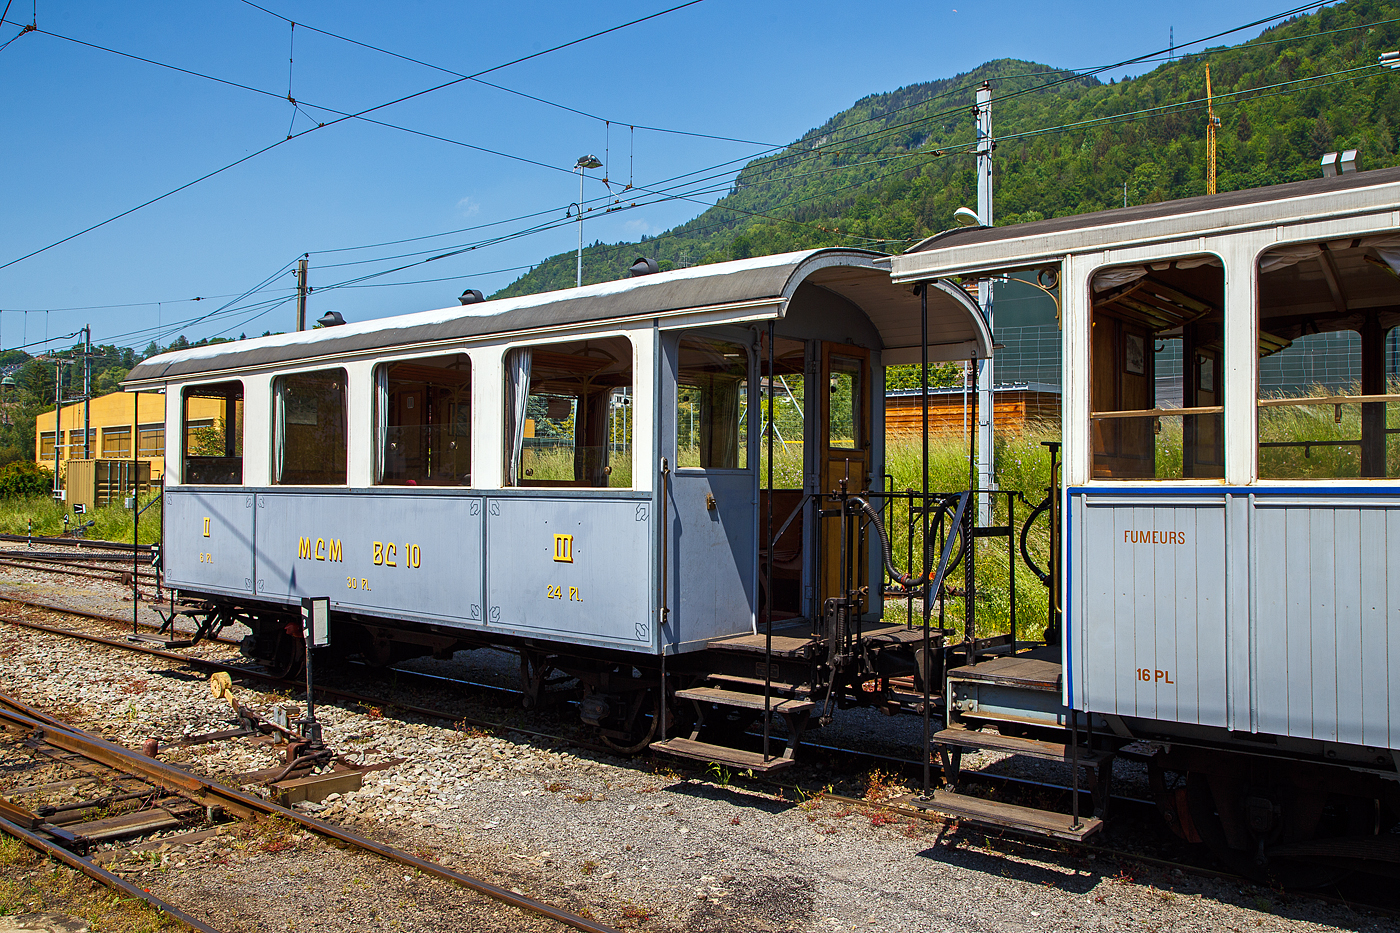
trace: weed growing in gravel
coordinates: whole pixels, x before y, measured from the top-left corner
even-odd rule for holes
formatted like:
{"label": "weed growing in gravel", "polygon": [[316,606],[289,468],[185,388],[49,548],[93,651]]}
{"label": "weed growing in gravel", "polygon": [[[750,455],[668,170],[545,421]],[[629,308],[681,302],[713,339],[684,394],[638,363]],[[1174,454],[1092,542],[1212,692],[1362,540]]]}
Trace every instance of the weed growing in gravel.
{"label": "weed growing in gravel", "polygon": [[551,793],[559,793],[567,788],[566,783],[555,781],[545,785],[545,790]]}
{"label": "weed growing in gravel", "polygon": [[[106,888],[65,867],[43,867],[37,855],[21,844],[19,850],[12,850],[9,844],[16,841],[8,838],[0,840],[0,864],[16,870],[6,872],[7,877],[0,878],[0,917],[21,913],[49,912],[67,915],[87,923],[90,928],[108,933],[155,933],[169,929],[184,929],[177,922],[156,912],[143,902],[111,894]],[[32,866],[34,870],[22,878],[21,869]]]}
{"label": "weed growing in gravel", "polygon": [[895,794],[900,789],[898,775],[876,768],[869,773],[864,800],[875,802],[887,799]]}
{"label": "weed growing in gravel", "polygon": [[592,794],[588,792],[584,792],[575,796],[573,798],[576,803],[585,803],[594,799]]}
{"label": "weed growing in gravel", "polygon": [[585,875],[591,875],[600,867],[598,862],[593,860],[586,860],[581,864],[580,869],[581,873]]}
{"label": "weed growing in gravel", "polygon": [[707,769],[707,773],[713,775],[715,783],[722,787],[727,788],[732,782],[734,775],[731,769],[717,763],[711,763]]}
{"label": "weed growing in gravel", "polygon": [[897,818],[887,810],[880,810],[873,812],[870,816],[870,825],[877,827],[892,824],[898,822]]}

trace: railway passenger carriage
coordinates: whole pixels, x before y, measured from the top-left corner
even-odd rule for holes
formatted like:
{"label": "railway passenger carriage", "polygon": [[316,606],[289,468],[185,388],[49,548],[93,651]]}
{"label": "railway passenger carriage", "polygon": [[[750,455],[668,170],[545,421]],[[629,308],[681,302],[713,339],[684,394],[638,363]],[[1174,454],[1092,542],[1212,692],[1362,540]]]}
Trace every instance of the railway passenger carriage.
{"label": "railway passenger carriage", "polygon": [[[520,652],[527,703],[539,701],[551,670],[579,679],[579,711],[610,743],[763,770],[790,765],[803,730],[855,704],[933,718],[925,755],[941,760],[944,787],[909,802],[979,822],[1078,840],[1102,827],[1115,758],[1144,760],[1167,825],[1243,871],[1312,880],[1355,866],[1400,866],[1396,748],[1400,746],[1400,574],[1400,170],[1383,170],[1007,227],[949,230],[896,257],[833,248],[673,271],[569,290],[166,354],[133,369],[128,387],[165,392],[169,425],[165,517],[166,577],[211,625],[239,617],[254,629],[250,653],[286,665],[302,652],[294,610],[303,596],[331,597],[334,648],[377,663],[492,644]],[[998,492],[997,525],[975,528],[975,490],[894,491],[884,480],[883,371],[888,364],[986,359],[994,339],[962,283],[1033,271],[1058,302],[1063,346],[1063,479],[1030,518],[1050,517],[1049,617],[1043,640],[1014,614],[997,620],[978,561],[1015,545],[1014,496]],[[1015,807],[964,794],[958,765],[965,749],[988,749],[1065,763],[1073,788],[1065,814]],[[189,399],[222,399],[225,416],[213,428],[186,428]],[[903,523],[904,568],[889,537]],[[1092,792],[1093,815],[1080,815],[1080,787]]]}

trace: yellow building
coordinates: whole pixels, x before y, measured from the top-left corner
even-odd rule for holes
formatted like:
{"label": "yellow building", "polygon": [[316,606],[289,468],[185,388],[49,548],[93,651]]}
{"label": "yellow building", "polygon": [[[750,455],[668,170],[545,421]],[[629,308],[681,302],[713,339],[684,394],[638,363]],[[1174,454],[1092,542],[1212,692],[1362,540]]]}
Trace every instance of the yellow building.
{"label": "yellow building", "polygon": [[[60,468],[70,459],[105,459],[137,459],[150,461],[152,481],[163,476],[165,445],[165,398],[163,394],[117,392],[91,399],[89,415],[89,445],[85,451],[83,432],[84,414],[81,401],[63,407],[61,425],[62,437],[58,439]],[[55,413],[48,412],[36,416],[36,462],[53,469],[55,454]],[[192,398],[190,404],[190,429],[214,425],[222,415],[221,400]],[[136,440],[133,454],[133,435]]]}

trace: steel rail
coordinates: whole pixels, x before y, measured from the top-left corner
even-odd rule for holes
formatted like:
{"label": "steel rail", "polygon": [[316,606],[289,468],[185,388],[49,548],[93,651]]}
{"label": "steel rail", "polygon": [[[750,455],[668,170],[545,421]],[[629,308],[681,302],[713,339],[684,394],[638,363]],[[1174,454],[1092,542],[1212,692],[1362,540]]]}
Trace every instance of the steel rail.
{"label": "steel rail", "polygon": [[221,933],[176,907],[99,866],[7,820],[0,818],[0,830],[20,840],[49,858],[63,863],[111,889],[132,898],[140,899],[156,910],[172,917],[201,933]]}
{"label": "steel rail", "polygon": [[[184,664],[246,677],[281,686],[292,685],[304,687],[300,682],[287,680],[276,675],[235,665],[83,632],[49,626],[0,613],[0,622],[44,633],[73,638]],[[614,750],[601,745],[508,724],[459,715],[453,712],[407,704],[395,700],[369,696],[348,691],[317,685],[314,691],[319,695],[367,706],[387,706],[408,714],[506,732],[512,732],[609,755],[615,754]],[[463,683],[434,675],[420,675],[438,680]],[[110,617],[88,615],[102,620],[113,621]],[[491,687],[490,689],[506,691],[510,688]],[[413,672],[396,671],[400,674],[417,674]],[[57,613],[65,610],[51,609]]]}
{"label": "steel rail", "polygon": [[498,901],[588,933],[619,933],[616,929],[567,911],[370,839],[339,826],[222,785],[206,781],[185,770],[125,749],[96,735],[65,724],[13,698],[0,694],[0,720],[42,737],[45,742],[197,800],[206,807],[215,806],[244,818],[279,817],[323,835],[427,874],[447,880]]}
{"label": "steel rail", "polygon": [[[1070,846],[1083,851],[1242,884],[1258,884],[1250,879],[1216,869],[1082,842],[1053,841],[1009,828],[978,827],[980,832],[1010,835],[1023,844],[1044,846]],[[611,755],[615,752],[603,746],[506,724],[460,717],[447,711],[435,710],[318,686],[316,692],[358,703],[383,705],[416,715],[546,739],[579,748]],[[43,632],[77,638],[117,648],[250,676],[267,682],[287,683],[274,675],[84,633],[42,625],[0,614],[0,621]],[[890,805],[770,780],[754,778],[753,783],[867,809],[885,809],[927,822],[944,824],[957,822],[956,817]],[[1070,793],[1071,787],[1021,777],[964,772],[968,779]],[[911,767],[922,766],[922,762],[874,753],[804,742],[807,748]],[[1389,916],[1400,916],[1400,911],[1369,904],[1362,905],[1318,892],[1304,891],[1295,894],[1350,908],[1361,906]],[[1150,801],[1114,794],[1111,799],[1121,804],[1146,808],[1154,806]],[[74,610],[72,614],[125,625],[125,620]],[[61,613],[70,611],[46,604],[25,603]],[[467,683],[438,675],[424,675],[436,680]]]}
{"label": "steel rail", "polygon": [[[97,539],[35,536],[5,533],[0,535],[0,541],[34,543],[56,546],[66,546],[81,549],[102,549],[132,551],[133,545],[122,542],[114,542]],[[151,551],[152,545],[137,545],[136,549],[145,552]]]}

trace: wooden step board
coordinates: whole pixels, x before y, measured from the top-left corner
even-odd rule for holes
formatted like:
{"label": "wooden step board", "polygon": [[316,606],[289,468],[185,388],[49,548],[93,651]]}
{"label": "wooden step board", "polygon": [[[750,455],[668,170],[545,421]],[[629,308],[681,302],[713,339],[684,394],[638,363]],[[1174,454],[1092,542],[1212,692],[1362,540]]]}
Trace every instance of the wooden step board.
{"label": "wooden step board", "polygon": [[949,680],[974,681],[1012,687],[1049,692],[1059,692],[1061,688],[1062,664],[1057,661],[1032,656],[1028,654],[1001,657],[951,669],[947,673]]}
{"label": "wooden step board", "polygon": [[[1069,762],[1071,758],[1070,750],[1066,744],[1027,738],[1007,736],[994,732],[957,729],[945,729],[933,734],[931,739],[933,743],[973,749],[999,751],[1047,760]],[[1081,748],[1078,755],[1079,764],[1091,766],[1099,764],[1103,755]]]}
{"label": "wooden step board", "polygon": [[[743,688],[762,690],[766,682],[760,677],[750,677],[718,673],[709,673],[706,678],[712,683],[718,685],[731,685]],[[791,696],[799,692],[808,693],[810,689],[804,686],[775,680],[770,683],[771,689],[774,695]]]}
{"label": "wooden step board", "polygon": [[[762,711],[766,708],[763,694],[728,690],[716,687],[699,687],[675,691],[675,697],[693,700],[699,702]],[[808,700],[785,698],[773,694],[769,700],[768,708],[774,713],[794,714],[809,712],[816,707],[815,702]]]}
{"label": "wooden step board", "polygon": [[[772,657],[782,659],[806,659],[811,657],[820,643],[819,639],[811,636],[799,636],[774,634],[771,641]],[[749,634],[712,641],[708,647],[713,650],[763,655],[767,652],[768,642],[766,634]]]}
{"label": "wooden step board", "polygon": [[897,798],[894,803],[920,810],[937,812],[963,821],[1078,842],[1101,829],[1103,824],[1100,818],[1081,816],[1077,827],[1071,814],[1036,809],[969,796],[940,789],[935,791],[931,798],[908,796]]}
{"label": "wooden step board", "polygon": [[707,763],[714,763],[738,769],[744,769],[762,773],[772,772],[790,767],[794,763],[792,759],[770,755],[766,762],[762,753],[721,746],[684,738],[672,738],[654,743],[649,747],[653,751]]}

